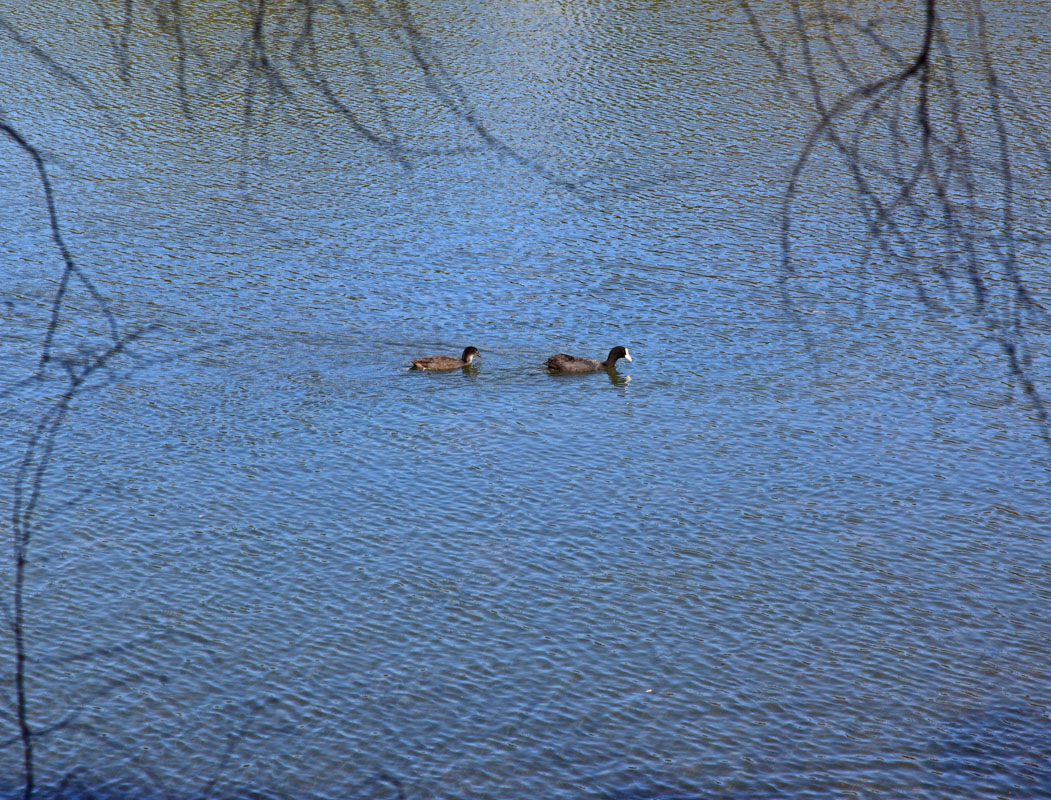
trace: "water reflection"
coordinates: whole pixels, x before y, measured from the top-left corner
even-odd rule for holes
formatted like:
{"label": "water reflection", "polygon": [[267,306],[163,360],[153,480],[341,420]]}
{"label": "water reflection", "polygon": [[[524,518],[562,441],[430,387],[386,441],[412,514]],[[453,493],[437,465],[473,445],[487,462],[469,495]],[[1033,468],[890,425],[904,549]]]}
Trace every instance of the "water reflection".
{"label": "water reflection", "polygon": [[627,384],[631,381],[631,376],[620,372],[615,368],[603,370],[597,370],[593,372],[585,373],[562,372],[548,369],[543,370],[550,378],[560,380],[595,380],[598,373],[603,373],[612,385],[619,386],[623,386]]}

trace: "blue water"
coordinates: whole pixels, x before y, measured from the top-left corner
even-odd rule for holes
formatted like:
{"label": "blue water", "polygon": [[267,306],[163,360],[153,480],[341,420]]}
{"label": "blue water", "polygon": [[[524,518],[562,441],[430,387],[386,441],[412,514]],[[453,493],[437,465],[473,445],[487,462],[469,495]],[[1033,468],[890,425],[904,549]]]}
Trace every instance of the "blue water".
{"label": "blue water", "polygon": [[[4,39],[5,117],[46,153],[66,242],[122,330],[143,336],[79,391],[54,440],[33,522],[26,587],[29,697],[38,786],[61,797],[618,798],[1047,797],[1051,792],[1049,451],[1035,411],[964,301],[947,313],[925,310],[894,268],[864,259],[856,213],[841,201],[834,158],[815,158],[816,184],[798,200],[797,271],[784,302],[778,212],[788,170],[813,120],[790,102],[735,8],[506,4],[412,9],[438,69],[427,82],[404,45],[373,18],[357,27],[381,83],[375,92],[331,43],[321,53],[355,113],[400,147],[370,145],[296,80],[301,104],[274,105],[245,133],[236,81],[207,83],[200,61],[189,63],[189,118],[181,112],[168,42],[143,39],[148,21],[136,17],[132,82],[117,79],[118,60],[85,35],[119,30],[119,3],[80,11],[79,28],[5,7],[5,18],[85,79],[98,104],[10,38]],[[76,282],[63,309],[46,380],[18,386],[37,366],[60,268],[37,184],[25,155],[8,144],[0,155],[5,184],[2,501],[10,520],[26,443],[65,386],[62,366],[109,342],[108,322]],[[555,351],[601,358],[618,343],[634,355],[610,374],[549,376],[542,362]],[[410,372],[411,359],[480,348],[477,369],[441,374]],[[21,785],[22,753],[13,719],[5,717],[0,788],[13,795]],[[1047,298],[1047,257],[1037,241],[1022,254],[1031,291]],[[1028,328],[1033,379],[1051,386],[1044,327]],[[217,48],[237,19],[227,10],[192,33]],[[1011,75],[1036,82],[1045,62],[1036,44]],[[0,683],[11,696],[13,642],[0,644]],[[1024,206],[1026,230],[1047,232],[1046,206]],[[1004,24],[1026,29],[1035,22],[1013,10]]]}

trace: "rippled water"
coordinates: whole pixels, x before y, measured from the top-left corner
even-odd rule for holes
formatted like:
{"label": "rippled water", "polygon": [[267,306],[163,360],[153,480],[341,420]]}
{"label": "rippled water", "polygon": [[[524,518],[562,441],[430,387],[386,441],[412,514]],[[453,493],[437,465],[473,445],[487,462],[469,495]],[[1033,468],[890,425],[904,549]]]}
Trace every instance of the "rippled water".
{"label": "rippled water", "polygon": [[[257,98],[266,124],[241,125],[244,97],[203,81],[201,61],[188,60],[186,115],[165,49],[134,28],[131,83],[117,79],[119,58],[88,43],[119,33],[120,7],[85,5],[71,24],[7,7],[2,18],[50,55],[47,61],[5,34],[3,117],[45,153],[68,246],[125,331],[148,325],[142,339],[78,394],[56,438],[34,519],[26,593],[29,701],[39,785],[65,797],[657,798],[1044,797],[1051,794],[1049,456],[1033,409],[967,315],[924,313],[910,287],[876,270],[859,280],[858,254],[841,249],[857,219],[817,191],[801,198],[800,269],[789,309],[782,300],[778,215],[787,172],[812,121],[787,101],[738,9],[569,3],[416,7],[431,75],[423,78],[403,40],[358,29],[384,85],[373,95],[331,47],[321,53],[355,115],[403,144],[386,150],[356,135],[345,115]],[[5,213],[2,369],[8,386],[34,372],[60,267],[26,154],[8,145],[1,156]],[[20,501],[18,470],[27,442],[63,385],[57,366],[50,379],[3,395],[5,520]],[[106,322],[82,287],[75,285],[54,345],[61,359],[106,341]],[[601,357],[619,343],[635,357],[610,374],[551,376],[541,366],[554,351]],[[478,369],[444,374],[409,372],[410,359],[480,347]],[[0,755],[0,789],[18,791],[23,756],[12,717]],[[1048,297],[1047,258],[1034,246],[1027,276],[1038,299]],[[1010,62],[1016,81],[1043,74],[1040,44]],[[1034,329],[1032,375],[1048,378],[1046,331]],[[2,643],[4,695],[12,695],[13,642]],[[1034,20],[1010,11],[1002,30],[1030,30]],[[227,21],[217,10],[208,58]]]}

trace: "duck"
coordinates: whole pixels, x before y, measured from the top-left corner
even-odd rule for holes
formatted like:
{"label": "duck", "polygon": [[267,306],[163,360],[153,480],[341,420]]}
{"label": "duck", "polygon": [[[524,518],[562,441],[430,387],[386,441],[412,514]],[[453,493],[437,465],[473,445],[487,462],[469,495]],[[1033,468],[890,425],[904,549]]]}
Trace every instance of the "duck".
{"label": "duck", "polygon": [[410,369],[419,370],[450,370],[467,367],[471,365],[475,357],[481,356],[479,350],[471,345],[463,350],[462,356],[458,359],[450,356],[442,355],[420,358],[412,361]]}
{"label": "duck", "polygon": [[631,363],[632,358],[627,348],[623,346],[616,346],[610,350],[606,361],[599,361],[594,359],[578,357],[560,353],[552,356],[544,363],[547,368],[556,372],[585,373],[613,369],[617,361],[622,358]]}

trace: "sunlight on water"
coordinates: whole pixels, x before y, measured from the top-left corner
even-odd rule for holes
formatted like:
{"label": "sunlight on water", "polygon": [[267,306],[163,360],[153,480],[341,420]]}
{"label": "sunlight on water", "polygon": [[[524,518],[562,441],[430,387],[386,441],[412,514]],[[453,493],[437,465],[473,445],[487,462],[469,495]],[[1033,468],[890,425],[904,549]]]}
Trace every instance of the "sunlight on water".
{"label": "sunlight on water", "polygon": [[[783,298],[779,212],[787,174],[813,121],[788,99],[739,9],[563,2],[417,6],[355,4],[352,30],[336,6],[318,6],[316,39],[297,39],[294,8],[266,33],[281,80],[255,86],[252,125],[244,127],[246,60],[224,63],[245,20],[216,3],[199,7],[190,28],[109,2],[68,21],[5,5],[3,50],[6,120],[44,151],[67,244],[124,331],[143,326],[142,339],[94,375],[62,421],[40,490],[26,572],[27,691],[40,793],[66,797],[475,797],[528,798],[1041,797],[1050,793],[1048,452],[1035,411],[970,312],[923,312],[913,286],[851,242],[860,226],[831,152],[818,152],[799,200],[795,279]],[[36,177],[22,150],[0,152],[6,197],[3,375],[5,520],[28,502],[16,487],[26,445],[63,390],[63,366],[110,339],[109,324],[85,285],[74,280],[55,337],[51,382],[15,385],[36,368],[60,268]],[[602,360],[615,344],[629,347],[633,361],[585,375],[550,375],[543,363],[555,352]],[[23,754],[14,716],[0,756],[0,792],[20,792]],[[471,369],[409,371],[419,356],[458,355],[470,344],[482,352]],[[1030,328],[1033,376],[1049,378],[1045,329]],[[1045,61],[1012,62],[1012,80],[1033,81]],[[1047,207],[1036,201],[1021,221],[1047,232]],[[9,696],[15,644],[6,636],[0,649]],[[1033,294],[1047,302],[1046,272],[1031,271]],[[949,297],[949,277],[916,277]],[[1021,248],[1046,267],[1036,238]],[[1033,24],[1016,10],[1003,25]]]}

